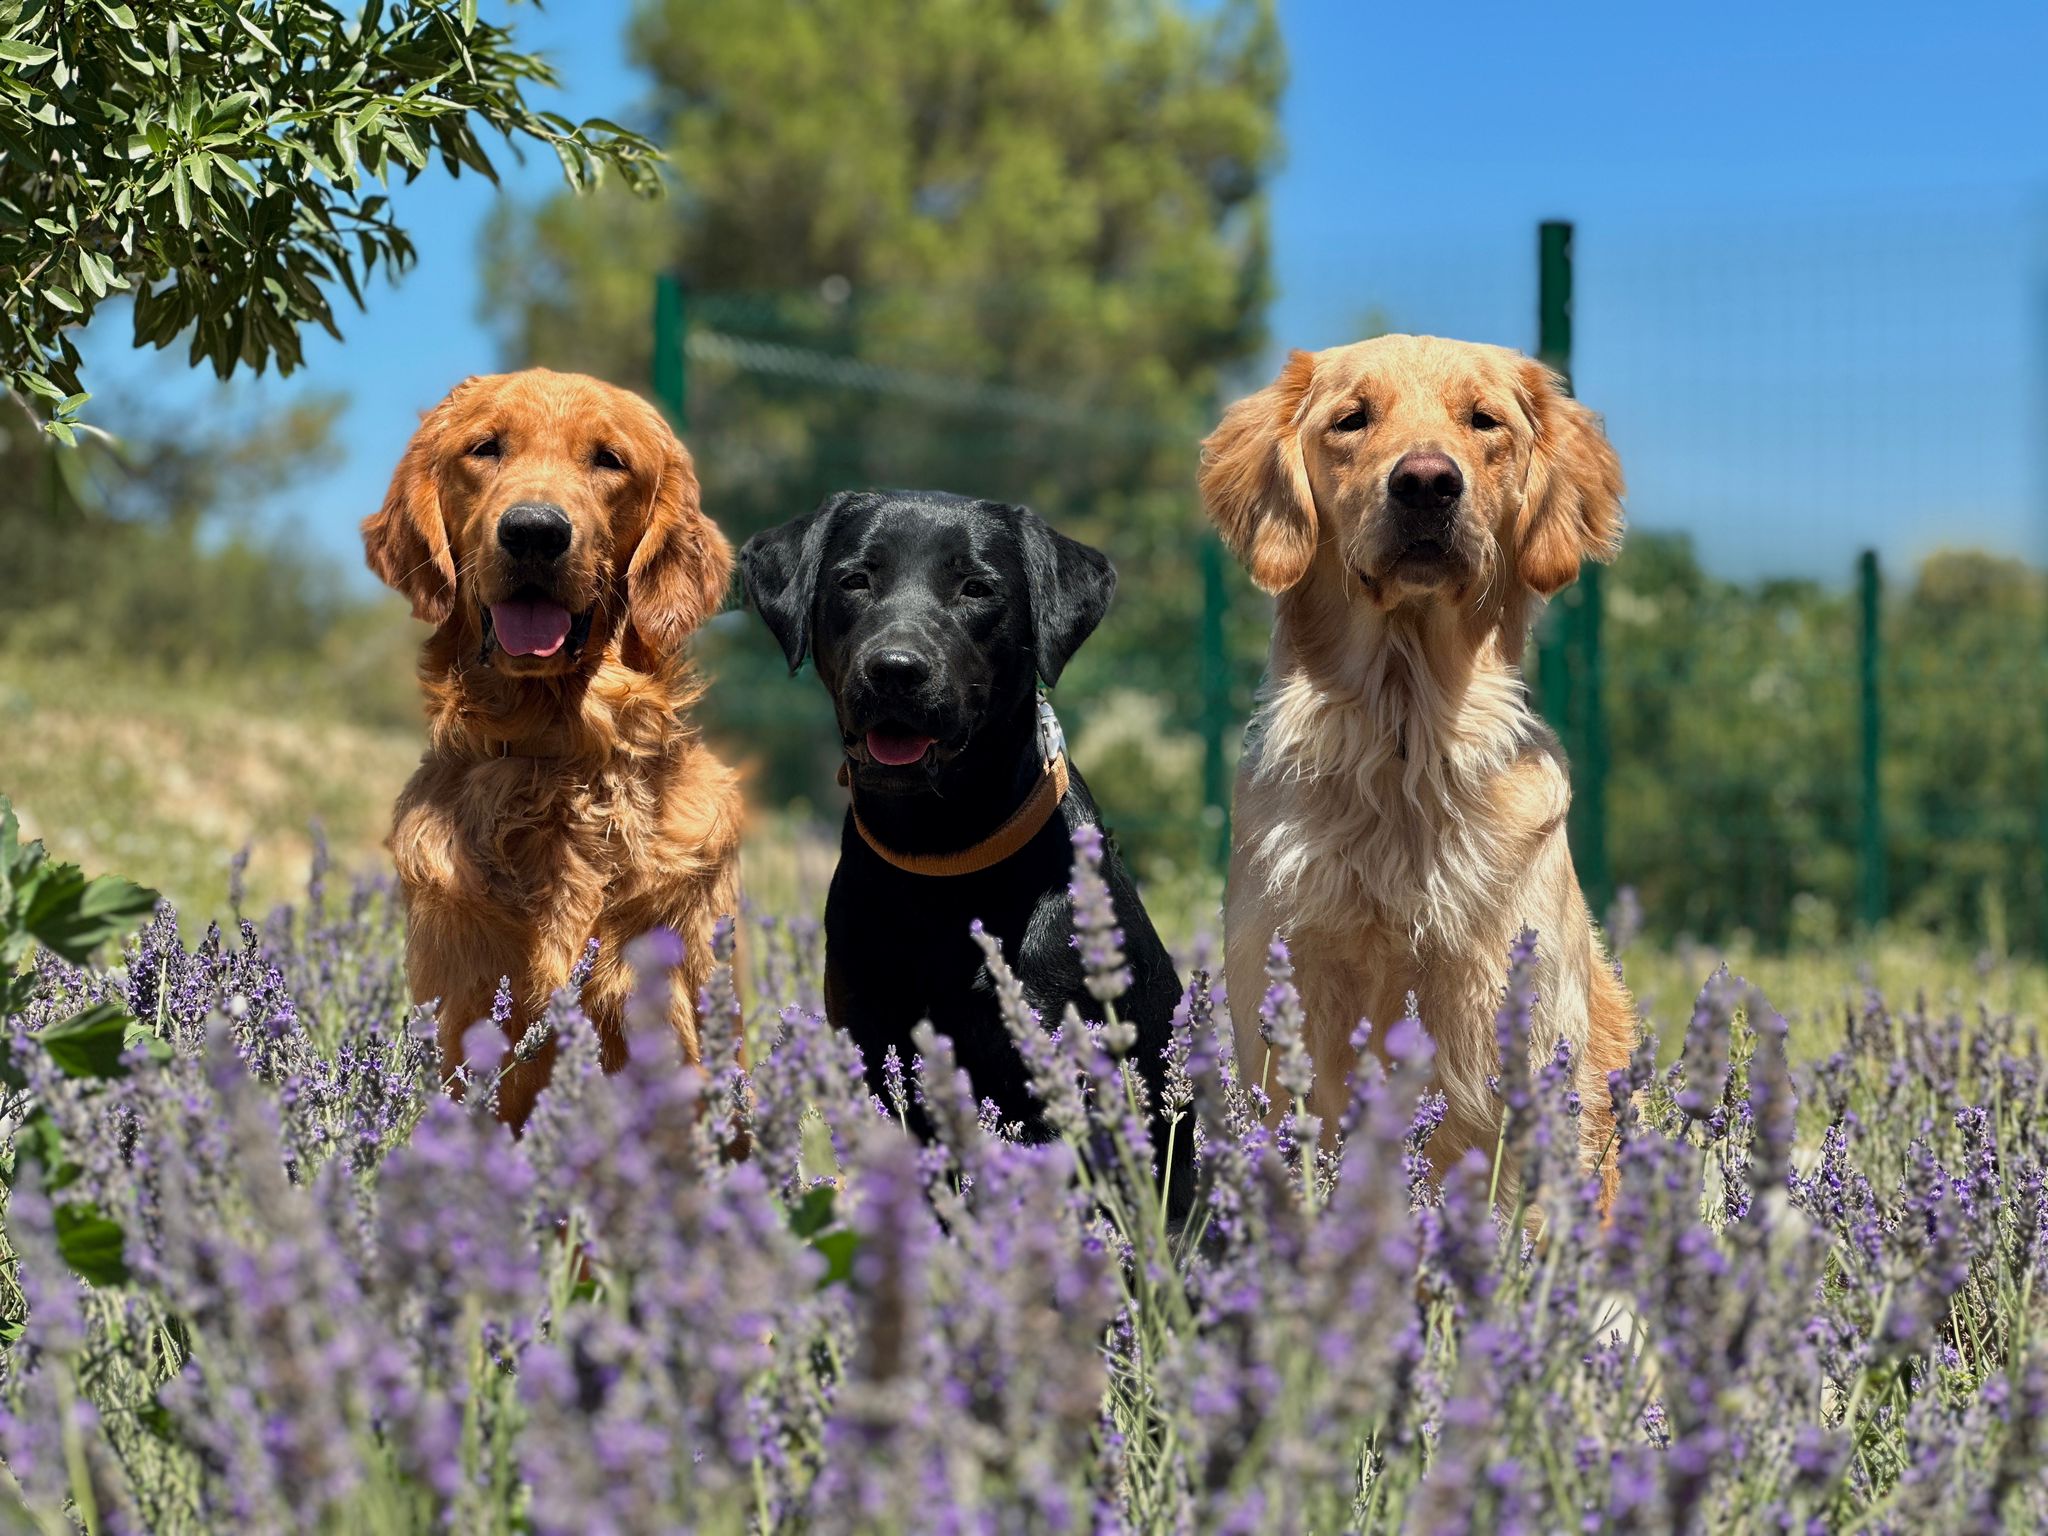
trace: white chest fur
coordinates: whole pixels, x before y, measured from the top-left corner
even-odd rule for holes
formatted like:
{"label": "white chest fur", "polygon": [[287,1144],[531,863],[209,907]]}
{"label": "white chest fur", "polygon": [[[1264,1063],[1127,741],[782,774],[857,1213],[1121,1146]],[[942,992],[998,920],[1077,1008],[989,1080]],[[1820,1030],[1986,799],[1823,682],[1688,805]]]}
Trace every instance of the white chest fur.
{"label": "white chest fur", "polygon": [[[1448,686],[1395,631],[1346,677],[1319,676],[1300,666],[1270,673],[1248,739],[1242,776],[1254,814],[1240,825],[1241,846],[1271,908],[1295,928],[1350,927],[1370,913],[1395,930],[1407,928],[1418,949],[1473,933],[1505,900],[1526,857],[1529,810],[1561,814],[1568,790],[1548,732],[1527,708],[1518,675],[1504,663],[1481,665]],[[1550,806],[1527,806],[1531,787],[1538,789]],[[1512,796],[1524,814],[1503,815]]]}

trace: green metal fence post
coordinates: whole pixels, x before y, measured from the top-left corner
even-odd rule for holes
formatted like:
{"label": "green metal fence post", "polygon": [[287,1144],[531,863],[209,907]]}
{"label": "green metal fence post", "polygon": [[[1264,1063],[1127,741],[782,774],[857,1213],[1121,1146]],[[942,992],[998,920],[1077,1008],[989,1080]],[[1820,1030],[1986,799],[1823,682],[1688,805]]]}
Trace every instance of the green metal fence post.
{"label": "green metal fence post", "polygon": [[687,425],[688,375],[685,345],[687,321],[686,293],[680,278],[671,273],[657,274],[653,299],[652,350],[650,385],[656,401],[675,430],[680,431]]}
{"label": "green metal fence post", "polygon": [[1539,228],[1539,360],[1569,380],[1572,345],[1572,298],[1573,224],[1568,221],[1543,221]]}
{"label": "green metal fence post", "polygon": [[1858,560],[1859,613],[1861,834],[1860,839],[1860,918],[1866,926],[1875,926],[1888,916],[1889,905],[1886,837],[1882,805],[1881,588],[1879,561],[1876,550],[1864,550]]}
{"label": "green metal fence post", "polygon": [[1575,862],[1585,895],[1595,912],[1604,915],[1614,896],[1608,858],[1607,789],[1610,759],[1604,702],[1605,680],[1602,568],[1588,563],[1579,577],[1582,698],[1581,703],[1582,739],[1579,743],[1583,766],[1575,776],[1581,782],[1572,802],[1575,810],[1583,805]]}
{"label": "green metal fence post", "polygon": [[[1571,346],[1571,224],[1561,221],[1546,221],[1539,226],[1538,358],[1542,363],[1568,378]],[[1552,615],[1537,658],[1538,703],[1544,715],[1563,741],[1568,757],[1575,757],[1573,691],[1577,593],[1567,589],[1552,605]]]}
{"label": "green metal fence post", "polygon": [[1201,727],[1204,748],[1203,787],[1205,815],[1212,818],[1215,830],[1214,857],[1227,873],[1230,856],[1230,793],[1225,749],[1230,709],[1226,626],[1227,593],[1223,552],[1219,538],[1205,528],[1200,542],[1202,595],[1199,655]]}
{"label": "green metal fence post", "polygon": [[[2038,778],[2040,798],[2037,808],[2036,844],[2032,854],[2035,867],[2034,944],[2035,954],[2048,954],[2048,770]],[[2037,266],[2035,343],[2036,420],[2040,404],[2048,403],[2047,370],[2042,365],[2048,362],[2048,282],[2038,281],[2048,273]],[[2048,508],[2048,454],[2042,451],[2043,437],[2037,433],[2035,458],[2037,481],[2043,506]],[[2042,646],[2039,676],[2048,676],[2048,623],[2041,631]],[[2048,714],[2044,714],[2041,722],[2044,728],[2043,750],[2048,753]]]}
{"label": "green metal fence post", "polygon": [[[1602,628],[1602,589],[1600,568],[1589,565],[1560,599],[1550,642],[1538,659],[1539,702],[1565,746],[1574,780],[1569,829],[1577,872],[1594,911],[1603,912],[1612,895],[1607,846],[1607,784],[1609,760],[1604,703],[1605,675]],[[1538,358],[1570,384],[1573,341],[1573,224],[1555,219],[1539,225]]]}

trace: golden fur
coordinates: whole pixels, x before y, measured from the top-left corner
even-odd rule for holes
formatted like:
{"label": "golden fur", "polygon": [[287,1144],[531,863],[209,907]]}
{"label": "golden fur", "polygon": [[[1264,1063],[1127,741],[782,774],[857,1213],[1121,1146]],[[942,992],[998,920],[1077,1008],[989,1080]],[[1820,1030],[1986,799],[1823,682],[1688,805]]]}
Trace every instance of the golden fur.
{"label": "golden fur", "polygon": [[[1529,1056],[1539,1066],[1563,1036],[1576,1052],[1585,1163],[1600,1156],[1612,1127],[1605,1073],[1624,1065],[1635,1038],[1635,1012],[1594,934],[1565,841],[1570,780],[1556,739],[1527,704],[1518,669],[1534,604],[1574,580],[1582,560],[1613,558],[1621,533],[1621,468],[1592,413],[1568,397],[1550,371],[1503,348],[1394,335],[1313,354],[1295,351],[1273,385],[1233,405],[1205,444],[1201,488],[1208,514],[1260,587],[1279,597],[1269,666],[1239,772],[1226,920],[1226,976],[1231,997],[1258,998],[1266,949],[1276,930],[1290,941],[1316,1075],[1308,1107],[1333,1127],[1347,1099],[1354,1026],[1370,1018],[1383,1034],[1415,994],[1449,1112],[1429,1151],[1436,1168],[1497,1138],[1494,1019],[1511,942],[1525,925],[1539,934],[1539,991]],[[1466,485],[1443,561],[1408,560],[1387,490],[1391,469],[1408,452],[1449,454]],[[1266,1055],[1252,1008],[1239,1006],[1234,1023],[1241,1060],[1251,1072]]]}
{"label": "golden fur", "polygon": [[[397,804],[390,843],[408,910],[408,979],[415,1001],[439,1000],[438,1039],[445,1072],[461,1065],[463,1033],[488,1014],[501,976],[513,983],[508,1043],[516,1041],[595,936],[601,949],[582,997],[610,1070],[625,1058],[622,1009],[632,979],[622,951],[632,939],[660,925],[676,930],[686,945],[672,994],[671,1021],[688,1060],[699,1057],[694,1002],[711,969],[710,938],[716,917],[736,911],[741,800],[736,775],[703,748],[686,712],[698,692],[682,649],[688,636],[721,605],[731,573],[730,545],[702,512],[691,456],[650,405],[596,379],[538,370],[466,380],[424,418],[396,471],[382,508],[362,525],[368,564],[434,627],[419,660],[431,745]],[[565,510],[574,530],[561,578],[564,606],[592,615],[581,653],[544,657],[485,653],[483,607],[509,595],[494,528],[508,506],[542,500]],[[533,1060],[512,1066],[500,1085],[499,1116],[521,1126],[553,1066],[552,1042]]]}

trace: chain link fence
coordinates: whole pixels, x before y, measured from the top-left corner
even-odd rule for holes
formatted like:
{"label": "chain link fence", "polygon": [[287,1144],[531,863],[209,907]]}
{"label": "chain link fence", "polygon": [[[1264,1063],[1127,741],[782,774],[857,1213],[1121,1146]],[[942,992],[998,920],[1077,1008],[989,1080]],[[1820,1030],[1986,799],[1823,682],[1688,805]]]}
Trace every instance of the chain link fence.
{"label": "chain link fence", "polygon": [[[1517,248],[1366,266],[1351,277],[1377,328],[1471,336],[1541,353],[1605,416],[1630,478],[1631,535],[1621,561],[1566,591],[1539,622],[1530,686],[1574,763],[1574,852],[1596,911],[1630,888],[1654,933],[1788,945],[1893,922],[2000,949],[2048,951],[2048,602],[2033,553],[2041,524],[2042,310],[2036,222],[2024,206],[1962,201],[1916,219],[1810,211],[1772,225],[1543,230]],[[995,366],[967,373],[919,349],[945,296],[819,290],[776,294],[692,294],[664,278],[656,294],[655,391],[703,445],[708,503],[736,538],[794,514],[844,485],[925,485],[1023,501],[1112,554],[1123,578],[1118,605],[1058,690],[1078,753],[1141,873],[1219,880],[1227,842],[1227,785],[1264,656],[1270,608],[1223,558],[1193,496],[1196,444],[1214,417],[1166,420],[1012,386]],[[836,819],[834,734],[821,688],[786,680],[779,655],[750,616],[727,615],[710,642],[712,728],[771,800]]]}

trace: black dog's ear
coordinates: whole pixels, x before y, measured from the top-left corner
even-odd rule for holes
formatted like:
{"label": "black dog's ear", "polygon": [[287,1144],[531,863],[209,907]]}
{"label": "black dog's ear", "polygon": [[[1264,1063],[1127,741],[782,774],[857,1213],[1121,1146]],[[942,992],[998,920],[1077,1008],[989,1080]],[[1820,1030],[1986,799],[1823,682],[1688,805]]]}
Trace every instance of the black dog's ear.
{"label": "black dog's ear", "polygon": [[1067,662],[1103,619],[1114,593],[1117,577],[1108,559],[1102,552],[1058,532],[1028,508],[1017,508],[1018,527],[1029,590],[1036,670],[1048,686],[1056,684]]}
{"label": "black dog's ear", "polygon": [[816,510],[748,538],[740,551],[739,562],[747,595],[783,649],[792,674],[800,668],[809,650],[810,624],[824,550],[829,533],[841,510],[856,498],[858,493],[840,492],[828,497]]}

